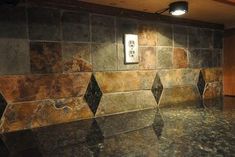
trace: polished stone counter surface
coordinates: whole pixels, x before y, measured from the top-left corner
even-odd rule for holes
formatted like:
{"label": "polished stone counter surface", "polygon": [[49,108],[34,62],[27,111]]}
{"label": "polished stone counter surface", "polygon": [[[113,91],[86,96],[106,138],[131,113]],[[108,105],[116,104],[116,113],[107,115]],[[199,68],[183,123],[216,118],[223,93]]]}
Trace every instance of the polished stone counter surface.
{"label": "polished stone counter surface", "polygon": [[9,133],[1,135],[0,152],[1,157],[7,156],[18,157],[83,157],[185,157],[230,157],[235,156],[235,98],[225,97],[206,101],[190,102],[168,106],[161,107],[155,110],[146,110],[86,120],[40,128]]}

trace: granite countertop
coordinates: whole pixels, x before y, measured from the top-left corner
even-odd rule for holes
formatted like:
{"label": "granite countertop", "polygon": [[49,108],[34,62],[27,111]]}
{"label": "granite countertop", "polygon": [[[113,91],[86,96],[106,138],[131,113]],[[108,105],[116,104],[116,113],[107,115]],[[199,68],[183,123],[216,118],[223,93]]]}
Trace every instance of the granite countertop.
{"label": "granite countertop", "polygon": [[28,130],[3,134],[1,135],[0,154],[1,157],[7,156],[28,157],[26,156],[41,157],[65,157],[69,156],[94,157],[155,157],[172,157],[195,156],[200,157],[204,156],[209,157],[226,157],[235,156],[235,98],[224,97],[224,99],[219,98],[202,102],[189,102],[168,106],[154,110],[146,110],[110,116],[87,120],[83,120],[75,122]]}

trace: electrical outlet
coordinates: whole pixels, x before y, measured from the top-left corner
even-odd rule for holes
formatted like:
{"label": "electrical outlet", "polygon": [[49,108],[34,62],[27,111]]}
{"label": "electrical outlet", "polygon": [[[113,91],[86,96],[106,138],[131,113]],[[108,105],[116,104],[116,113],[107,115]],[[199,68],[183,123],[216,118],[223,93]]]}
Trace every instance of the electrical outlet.
{"label": "electrical outlet", "polygon": [[125,63],[137,63],[139,62],[138,49],[138,36],[134,34],[125,34],[125,46],[124,44],[125,50]]}

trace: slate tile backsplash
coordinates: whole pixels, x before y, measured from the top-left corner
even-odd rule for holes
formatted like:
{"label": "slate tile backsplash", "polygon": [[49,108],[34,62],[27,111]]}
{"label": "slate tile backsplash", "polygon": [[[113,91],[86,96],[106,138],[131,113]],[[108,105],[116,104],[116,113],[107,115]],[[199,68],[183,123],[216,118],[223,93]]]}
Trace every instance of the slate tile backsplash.
{"label": "slate tile backsplash", "polygon": [[[211,28],[202,28],[184,25],[165,23],[154,21],[140,20],[134,18],[102,15],[94,13],[68,10],[53,7],[22,5],[14,8],[0,8],[0,92],[7,105],[2,107],[6,109],[1,118],[2,125],[0,131],[5,132],[37,127],[91,118],[95,116],[103,116],[152,108],[159,107],[183,101],[191,101],[202,98],[210,98],[220,96],[222,92],[222,85],[223,30],[215,30]],[[139,39],[139,64],[125,64],[124,59],[124,34],[137,34]]]}

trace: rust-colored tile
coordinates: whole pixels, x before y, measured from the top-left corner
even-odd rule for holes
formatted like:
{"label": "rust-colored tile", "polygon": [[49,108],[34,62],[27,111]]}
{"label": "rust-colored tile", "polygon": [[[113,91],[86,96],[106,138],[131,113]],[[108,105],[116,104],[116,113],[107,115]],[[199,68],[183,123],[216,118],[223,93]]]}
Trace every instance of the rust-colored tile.
{"label": "rust-colored tile", "polygon": [[202,69],[202,73],[205,81],[207,83],[209,82],[220,81],[221,83],[223,75],[221,74],[223,73],[222,68],[205,68],[207,69]]}
{"label": "rust-colored tile", "polygon": [[222,83],[220,82],[213,82],[206,84],[206,85],[203,96],[204,99],[211,99],[213,98],[222,96],[222,89],[223,91],[222,87]]}
{"label": "rust-colored tile", "polygon": [[2,93],[6,99],[8,103],[17,102],[28,101],[41,100],[51,98],[51,99],[67,97],[74,96],[81,96],[85,93],[90,77],[91,77],[91,73],[77,73],[75,74],[70,74],[64,75],[66,74],[44,75],[25,75],[27,76],[20,75],[16,75],[0,77],[0,88]]}
{"label": "rust-colored tile", "polygon": [[31,73],[38,73],[42,74],[47,73],[55,73],[62,72],[62,56],[61,47],[60,43],[52,42],[31,42],[30,45],[30,59],[31,69]]}
{"label": "rust-colored tile", "polygon": [[174,48],[173,55],[173,67],[176,68],[184,68],[188,67],[188,63],[187,54],[186,50],[182,48]]}
{"label": "rust-colored tile", "polygon": [[81,119],[85,119],[92,118],[93,114],[86,103],[84,101],[82,97],[78,97],[76,98],[69,98],[57,100],[49,100],[33,102],[27,102],[14,104],[10,104],[7,108],[5,113],[4,116],[3,124],[1,130],[3,132],[8,132],[39,127],[55,124],[69,122]]}
{"label": "rust-colored tile", "polygon": [[140,47],[139,49],[141,58],[140,61],[140,69],[155,69],[156,67],[156,51],[155,47]]}
{"label": "rust-colored tile", "polygon": [[144,46],[156,46],[157,42],[157,35],[156,26],[154,24],[150,24],[143,23],[139,24],[138,29],[139,41],[139,45]]}

